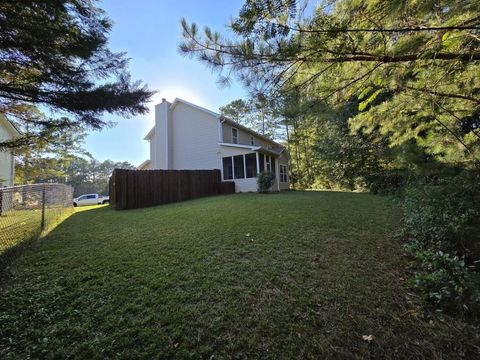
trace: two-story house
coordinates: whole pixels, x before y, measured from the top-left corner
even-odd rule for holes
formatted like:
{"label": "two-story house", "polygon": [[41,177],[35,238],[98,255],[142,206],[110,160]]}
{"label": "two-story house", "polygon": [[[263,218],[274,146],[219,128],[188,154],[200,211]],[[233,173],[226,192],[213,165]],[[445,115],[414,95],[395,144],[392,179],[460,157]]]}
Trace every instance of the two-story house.
{"label": "two-story house", "polygon": [[150,159],[140,165],[138,169],[168,169],[183,170],[220,169],[223,181],[234,181],[237,192],[257,191],[257,173],[264,171],[274,172],[275,180],[272,190],[278,191],[288,189],[289,183],[289,156],[284,146],[239,124],[234,121],[214,112],[177,98],[171,103],[162,98],[162,103],[155,106],[155,125],[144,138],[150,142]]}

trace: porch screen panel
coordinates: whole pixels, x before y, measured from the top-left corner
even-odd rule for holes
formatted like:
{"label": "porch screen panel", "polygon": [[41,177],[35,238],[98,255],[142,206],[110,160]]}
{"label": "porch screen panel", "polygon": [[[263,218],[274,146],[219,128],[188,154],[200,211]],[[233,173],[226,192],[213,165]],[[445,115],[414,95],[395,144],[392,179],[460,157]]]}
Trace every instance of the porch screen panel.
{"label": "porch screen panel", "polygon": [[246,154],[245,156],[246,168],[246,177],[248,178],[252,178],[257,176],[257,171],[256,156],[255,152],[250,154]]}
{"label": "porch screen panel", "polygon": [[275,159],[272,155],[271,160],[271,171],[273,174],[275,178],[276,176],[276,170],[275,163]]}
{"label": "porch screen panel", "polygon": [[223,157],[222,161],[223,163],[223,176],[224,180],[229,180],[233,179],[233,174],[232,157]]}
{"label": "porch screen panel", "polygon": [[244,170],[244,159],[243,155],[233,156],[234,164],[234,178],[237,179],[241,179],[245,177]]}
{"label": "porch screen panel", "polygon": [[264,155],[260,153],[259,152],[259,157],[260,167],[259,171],[262,172],[264,171]]}

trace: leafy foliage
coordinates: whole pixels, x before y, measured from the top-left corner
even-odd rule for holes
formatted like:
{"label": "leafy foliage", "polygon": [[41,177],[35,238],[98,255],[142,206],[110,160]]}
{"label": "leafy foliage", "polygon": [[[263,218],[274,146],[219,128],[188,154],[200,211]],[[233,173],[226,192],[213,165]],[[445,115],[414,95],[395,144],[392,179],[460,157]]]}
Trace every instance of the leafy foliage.
{"label": "leafy foliage", "polygon": [[384,139],[377,140],[374,136],[351,132],[349,128],[348,119],[357,112],[358,100],[352,99],[343,106],[334,108],[326,106],[319,107],[313,106],[307,101],[303,101],[293,113],[291,109],[286,113],[288,117],[287,123],[291,128],[289,136],[290,151],[292,155],[292,166],[299,180],[300,187],[339,189],[361,189],[365,187],[373,175],[382,171],[382,167],[392,161],[394,156],[387,143]]}
{"label": "leafy foliage", "polygon": [[263,193],[268,193],[268,192],[271,188],[274,182],[275,176],[272,172],[260,172],[257,177],[258,192]]}
{"label": "leafy foliage", "polygon": [[478,122],[480,105],[478,76],[480,55],[479,51],[480,5],[474,1],[429,1],[381,2],[376,0],[362,1],[326,1],[319,4],[311,16],[307,16],[296,1],[247,0],[239,15],[230,25],[235,37],[231,40],[208,29],[201,35],[196,25],[182,21],[184,42],[179,47],[183,53],[194,56],[218,71],[236,74],[254,93],[267,91],[273,96],[278,96],[284,91],[300,91],[302,97],[309,98],[320,106],[324,102],[334,105],[343,104],[353,97],[360,99],[359,113],[350,119],[351,130],[377,135],[379,139],[387,137],[391,146],[399,145],[413,140],[427,152],[446,162],[461,161],[471,165],[479,163],[480,138]]}
{"label": "leafy foliage", "polygon": [[413,283],[415,287],[421,291],[428,301],[439,307],[452,311],[458,311],[473,314],[477,314],[480,308],[480,293],[479,289],[480,281],[480,276],[475,270],[473,266],[467,266],[464,260],[441,251],[423,250],[416,250],[415,255],[421,264],[421,271],[416,272]]}
{"label": "leafy foliage", "polygon": [[409,240],[408,247],[420,262],[421,266],[415,277],[414,285],[424,293],[427,299],[435,304],[446,308],[474,312],[480,309],[480,293],[477,288],[480,281],[480,270],[477,266],[480,262],[480,240],[475,229],[478,228],[480,190],[477,176],[464,173],[452,178],[424,185],[406,189],[403,202],[404,212],[404,220],[403,233]]}
{"label": "leafy foliage", "polygon": [[465,240],[469,235],[470,226],[474,224],[480,213],[479,197],[480,191],[477,175],[462,174],[455,177],[441,180],[425,185],[418,184],[405,190],[403,206],[405,215],[405,232],[424,248],[438,247],[445,251],[453,251],[467,256]]}
{"label": "leafy foliage", "polygon": [[[49,137],[36,139],[35,143],[17,149],[16,158],[16,184],[24,184],[46,182],[66,183],[74,187],[74,196],[86,193],[108,193],[108,180],[114,168],[134,169],[135,167],[127,162],[115,162],[108,160],[100,162],[93,158],[84,148],[86,133],[81,127],[72,127],[67,131],[62,128],[50,133]],[[30,138],[31,127],[22,129],[26,137]]]}
{"label": "leafy foliage", "polygon": [[278,119],[273,108],[264,97],[258,96],[248,100],[239,99],[235,100],[220,108],[221,115],[231,119],[239,123],[244,126],[248,127],[260,134],[274,138],[276,137],[276,133],[278,126]]}

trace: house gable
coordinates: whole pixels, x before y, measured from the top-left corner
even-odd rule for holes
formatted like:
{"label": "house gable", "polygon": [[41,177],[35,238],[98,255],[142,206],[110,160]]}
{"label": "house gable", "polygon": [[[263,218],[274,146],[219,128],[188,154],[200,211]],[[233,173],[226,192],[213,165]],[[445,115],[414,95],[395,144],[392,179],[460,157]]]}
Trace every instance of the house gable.
{"label": "house gable", "polygon": [[20,134],[20,133],[16,128],[5,116],[1,115],[0,116],[0,142],[11,140],[21,135]]}
{"label": "house gable", "polygon": [[214,113],[204,110],[189,103],[181,101],[178,101],[170,106],[172,119],[171,120],[171,140],[169,144],[169,150],[171,158],[171,168],[176,169],[214,169],[219,168],[218,143],[218,120]]}
{"label": "house gable", "polygon": [[[0,186],[12,186],[14,183],[14,157],[12,151],[8,150],[0,151]],[[8,141],[14,139],[20,135],[19,131],[15,127],[15,126],[6,119],[4,115],[0,115],[0,142]]]}

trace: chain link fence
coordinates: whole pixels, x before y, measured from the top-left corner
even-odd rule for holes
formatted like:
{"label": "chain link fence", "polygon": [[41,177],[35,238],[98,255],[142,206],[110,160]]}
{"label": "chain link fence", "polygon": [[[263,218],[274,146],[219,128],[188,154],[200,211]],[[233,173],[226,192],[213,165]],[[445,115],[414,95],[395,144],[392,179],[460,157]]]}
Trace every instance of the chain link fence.
{"label": "chain link fence", "polygon": [[4,271],[15,257],[19,254],[22,248],[27,242],[40,236],[42,232],[47,230],[52,227],[73,211],[73,188],[63,184],[33,184],[12,187],[0,188],[0,272]]}

